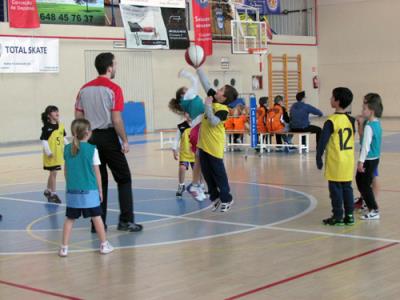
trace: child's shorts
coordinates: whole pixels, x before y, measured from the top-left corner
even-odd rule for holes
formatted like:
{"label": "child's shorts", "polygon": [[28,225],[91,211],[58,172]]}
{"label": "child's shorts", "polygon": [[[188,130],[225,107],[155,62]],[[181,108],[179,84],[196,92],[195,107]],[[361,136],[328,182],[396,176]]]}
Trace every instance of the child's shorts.
{"label": "child's shorts", "polygon": [[194,164],[194,162],[191,162],[181,161],[180,160],[179,165],[184,166],[185,166],[186,170],[190,169],[189,168],[189,164],[193,170]]}
{"label": "child's shorts", "polygon": [[378,174],[378,169],[377,167],[374,171],[373,175],[374,177],[378,177],[379,173]]}
{"label": "child's shorts", "polygon": [[49,171],[57,171],[61,170],[61,166],[59,165],[55,166],[43,166],[43,169]]}
{"label": "child's shorts", "polygon": [[102,210],[100,206],[96,206],[98,207],[88,208],[75,208],[67,207],[66,210],[66,217],[70,219],[77,219],[81,217],[82,216],[85,218],[101,216],[102,214]]}
{"label": "child's shorts", "polygon": [[195,153],[196,153],[198,140],[199,139],[199,135],[200,127],[201,123],[191,129],[189,137],[190,142],[192,151]]}

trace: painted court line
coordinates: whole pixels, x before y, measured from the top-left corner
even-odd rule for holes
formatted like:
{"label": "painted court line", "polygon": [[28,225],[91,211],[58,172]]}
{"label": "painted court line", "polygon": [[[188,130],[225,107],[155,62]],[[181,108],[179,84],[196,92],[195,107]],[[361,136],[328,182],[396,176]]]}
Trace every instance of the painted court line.
{"label": "painted court line", "polygon": [[340,260],[334,262],[299,274],[277,281],[271,283],[257,288],[252,290],[247,291],[231,297],[225,298],[225,300],[233,300],[242,298],[271,288],[280,285],[293,281],[312,274],[343,264],[353,260],[355,260],[363,257],[386,249],[400,244],[397,242],[391,243],[384,246],[373,249],[353,256]]}
{"label": "painted court line", "polygon": [[53,296],[64,299],[75,300],[84,300],[81,298],[75,297],[62,294],[49,291],[32,287],[26,285],[18,284],[1,280],[0,279],[0,284],[7,285],[13,287],[30,291],[47,295]]}
{"label": "painted court line", "polygon": [[[163,219],[144,222],[141,223],[152,223],[158,221],[164,221],[174,219],[180,219],[190,221],[194,221],[226,225],[245,227],[250,227],[254,229],[259,229],[276,230],[290,232],[295,232],[316,235],[322,235],[336,237],[365,240],[384,242],[389,242],[400,243],[400,240],[376,237],[334,233],[330,232],[295,229],[293,228],[278,227],[274,226],[281,223],[288,222],[305,215],[315,208],[315,203],[313,200],[312,203],[308,209],[301,213],[292,217],[269,224],[265,225],[258,225],[249,223],[233,222],[203,218],[187,217],[190,215],[196,214],[208,209],[208,207],[182,215],[173,215],[157,213],[153,213],[140,211],[135,211],[135,214],[140,214],[159,217],[163,218]],[[46,203],[41,201],[29,200],[0,196],[0,199],[41,204]],[[119,212],[117,209],[108,209],[108,211]],[[57,204],[64,207],[66,204]]]}

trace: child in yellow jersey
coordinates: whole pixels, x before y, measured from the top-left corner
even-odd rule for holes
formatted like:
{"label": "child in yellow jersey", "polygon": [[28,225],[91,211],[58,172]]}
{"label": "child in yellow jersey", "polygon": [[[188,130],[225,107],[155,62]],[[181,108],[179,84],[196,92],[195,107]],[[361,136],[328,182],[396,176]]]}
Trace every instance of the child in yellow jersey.
{"label": "child in yellow jersey", "polygon": [[332,206],[332,216],[323,220],[323,224],[332,226],[349,225],[354,225],[354,219],[353,212],[354,208],[352,183],[354,172],[354,146],[355,124],[355,119],[346,114],[345,109],[352,103],[353,95],[349,89],[344,87],[339,87],[332,90],[331,107],[335,109],[335,113],[328,118],[324,125],[317,149],[316,159],[318,170],[323,168],[322,156],[325,150],[325,177],[328,181],[330,195]]}
{"label": "child in yellow jersey", "polygon": [[67,142],[66,137],[65,139],[66,133],[63,124],[59,123],[59,111],[57,107],[51,105],[46,108],[41,117],[43,123],[42,132],[40,138],[43,148],[43,160],[44,170],[50,171],[47,183],[47,188],[44,192],[44,195],[50,203],[62,203],[56,192],[56,180],[57,172],[61,169],[61,165],[64,164],[63,154],[64,150],[64,146]]}
{"label": "child in yellow jersey", "polygon": [[195,162],[195,154],[192,150],[189,138],[191,130],[190,118],[187,116],[185,121],[177,125],[178,129],[176,135],[175,142],[172,149],[175,160],[179,160],[179,172],[178,174],[179,178],[179,182],[178,189],[176,193],[176,197],[181,198],[183,193],[185,190],[185,183],[184,183],[186,171],[189,169],[189,164],[193,170]]}
{"label": "child in yellow jersey", "polygon": [[224,124],[228,117],[229,110],[227,105],[236,99],[238,94],[235,88],[229,85],[226,85],[216,91],[211,89],[207,79],[202,71],[198,68],[198,72],[203,86],[207,92],[208,97],[205,103],[205,114],[201,124],[198,144],[200,160],[201,170],[208,187],[210,199],[213,203],[213,212],[219,208],[221,212],[227,212],[231,207],[233,203],[233,199],[230,190],[228,179],[223,161],[225,141],[225,129]]}

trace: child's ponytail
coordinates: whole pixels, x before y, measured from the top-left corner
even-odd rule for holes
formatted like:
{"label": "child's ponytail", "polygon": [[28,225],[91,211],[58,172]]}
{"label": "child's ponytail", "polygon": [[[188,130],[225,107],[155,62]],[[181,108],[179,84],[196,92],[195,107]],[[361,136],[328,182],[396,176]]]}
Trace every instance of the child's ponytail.
{"label": "child's ponytail", "polygon": [[75,136],[74,135],[72,142],[71,152],[73,156],[77,155],[78,151],[79,153],[80,147],[80,140]]}

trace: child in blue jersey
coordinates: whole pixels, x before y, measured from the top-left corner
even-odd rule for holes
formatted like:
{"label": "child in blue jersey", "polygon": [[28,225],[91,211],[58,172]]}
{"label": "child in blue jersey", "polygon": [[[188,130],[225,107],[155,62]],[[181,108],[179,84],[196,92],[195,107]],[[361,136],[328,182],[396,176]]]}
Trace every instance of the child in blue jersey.
{"label": "child in blue jersey", "polygon": [[202,201],[206,199],[204,191],[201,184],[201,170],[197,153],[197,143],[200,125],[204,111],[204,104],[202,98],[198,96],[199,83],[197,77],[185,69],[179,72],[179,77],[188,79],[191,83],[190,87],[181,87],[176,92],[176,97],[170,100],[169,105],[170,110],[180,115],[188,114],[188,115],[191,120],[191,127],[190,140],[192,151],[196,154],[195,163],[193,167],[193,176],[192,183],[188,185],[187,189],[194,199],[198,201]]}
{"label": "child in blue jersey", "polygon": [[[359,137],[360,143],[362,142],[362,139],[364,131],[365,126],[368,121],[362,114],[356,117],[357,124],[357,129]],[[360,209],[358,210],[363,211],[368,208],[366,207],[364,199],[363,199],[361,193],[360,196],[355,198],[354,205],[355,209]],[[372,187],[375,197],[377,197],[379,192],[378,171],[378,167],[374,172],[374,179],[373,177]],[[365,102],[366,101],[364,97],[364,104]]]}
{"label": "child in blue jersey", "polygon": [[362,216],[361,217],[362,220],[377,220],[380,218],[378,205],[377,205],[372,185],[374,174],[378,167],[381,151],[382,129],[379,118],[382,116],[383,108],[381,97],[375,93],[369,93],[364,98],[362,114],[367,121],[364,128],[362,139],[360,156],[358,161],[356,179],[357,186],[367,206],[369,212]]}
{"label": "child in blue jersey", "polygon": [[62,245],[59,251],[59,256],[64,257],[68,255],[68,245],[74,221],[82,215],[85,218],[91,217],[93,223],[100,241],[100,254],[107,254],[113,251],[113,248],[106,239],[104,224],[101,218],[102,210],[100,206],[102,199],[102,187],[99,167],[100,163],[99,155],[95,146],[88,143],[91,133],[90,124],[88,120],[84,119],[77,119],[72,122],[71,129],[73,137],[73,142],[65,147],[64,152],[65,167],[64,169],[66,181],[66,201],[67,205],[66,212],[66,219],[64,224]]}

